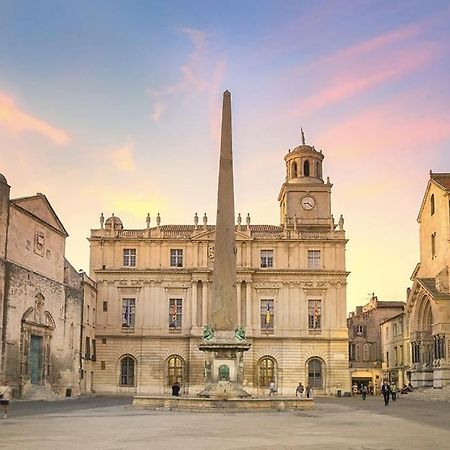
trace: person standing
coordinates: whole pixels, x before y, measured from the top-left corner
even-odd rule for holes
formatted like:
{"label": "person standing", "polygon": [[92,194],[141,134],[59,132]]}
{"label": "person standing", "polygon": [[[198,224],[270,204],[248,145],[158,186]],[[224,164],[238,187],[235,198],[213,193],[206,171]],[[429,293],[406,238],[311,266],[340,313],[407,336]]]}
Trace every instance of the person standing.
{"label": "person standing", "polygon": [[395,401],[396,400],[397,388],[395,383],[393,381],[390,386],[391,392],[391,396],[393,401]]}
{"label": "person standing", "polygon": [[274,380],[272,380],[269,385],[269,396],[276,395],[277,391],[277,389]]}
{"label": "person standing", "polygon": [[304,397],[303,396],[304,390],[304,388],[301,382],[300,382],[297,387],[296,390],[296,396],[300,398]]}
{"label": "person standing", "polygon": [[6,419],[8,415],[8,409],[9,405],[12,395],[12,389],[10,385],[9,380],[4,380],[1,386],[0,387],[0,405],[2,406],[4,413],[3,418]]}
{"label": "person standing", "polygon": [[362,384],[361,387],[361,396],[362,400],[366,400],[366,398],[368,391],[367,386],[364,384]]}
{"label": "person standing", "polygon": [[178,381],[172,385],[172,396],[179,396],[179,394],[181,387]]}
{"label": "person standing", "polygon": [[389,403],[389,400],[391,392],[391,389],[387,381],[384,381],[381,390],[381,392],[384,398],[385,405],[386,407]]}

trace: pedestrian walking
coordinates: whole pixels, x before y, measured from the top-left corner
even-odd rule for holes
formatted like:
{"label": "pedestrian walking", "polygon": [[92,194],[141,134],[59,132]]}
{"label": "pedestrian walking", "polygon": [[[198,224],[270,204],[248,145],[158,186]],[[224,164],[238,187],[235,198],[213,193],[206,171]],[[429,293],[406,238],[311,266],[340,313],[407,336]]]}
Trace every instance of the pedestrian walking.
{"label": "pedestrian walking", "polygon": [[4,380],[1,385],[0,388],[0,404],[2,408],[4,413],[3,417],[5,420],[8,416],[8,409],[12,395],[12,388],[11,388],[9,380]]}
{"label": "pedestrian walking", "polygon": [[304,388],[301,382],[300,381],[296,389],[296,397],[302,398],[304,393]]}
{"label": "pedestrian walking", "polygon": [[361,396],[362,400],[366,400],[367,395],[368,391],[367,386],[364,384],[362,384],[361,387]]}
{"label": "pedestrian walking", "polygon": [[384,398],[385,405],[386,407],[389,403],[389,400],[391,392],[391,390],[389,385],[386,380],[385,382],[384,380],[383,386],[382,384],[381,392]]}
{"label": "pedestrian walking", "polygon": [[393,381],[390,386],[391,392],[391,396],[393,401],[396,401],[397,389],[396,385]]}

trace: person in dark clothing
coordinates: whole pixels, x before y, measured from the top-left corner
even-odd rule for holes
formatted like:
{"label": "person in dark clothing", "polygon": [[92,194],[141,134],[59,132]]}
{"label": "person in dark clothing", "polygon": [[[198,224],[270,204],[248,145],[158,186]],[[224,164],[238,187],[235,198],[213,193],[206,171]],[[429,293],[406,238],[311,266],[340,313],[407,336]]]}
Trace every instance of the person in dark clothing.
{"label": "person in dark clothing", "polygon": [[382,385],[381,392],[384,398],[385,405],[386,407],[389,403],[389,401],[391,393],[391,389],[386,380]]}
{"label": "person in dark clothing", "polygon": [[179,383],[177,382],[175,382],[172,386],[172,396],[179,396],[179,393],[181,388]]}

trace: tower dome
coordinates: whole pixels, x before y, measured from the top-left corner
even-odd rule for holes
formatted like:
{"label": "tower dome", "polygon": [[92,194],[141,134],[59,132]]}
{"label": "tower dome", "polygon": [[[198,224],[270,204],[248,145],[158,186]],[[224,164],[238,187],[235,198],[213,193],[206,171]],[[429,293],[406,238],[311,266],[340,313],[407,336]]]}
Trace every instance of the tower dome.
{"label": "tower dome", "polygon": [[112,214],[112,216],[108,218],[105,222],[105,229],[112,229],[110,228],[119,229],[123,229],[123,224],[120,218]]}
{"label": "tower dome", "polygon": [[296,180],[297,182],[301,180],[302,183],[309,182],[317,182],[317,180],[323,181],[322,163],[324,156],[322,152],[317,150],[312,146],[306,144],[304,134],[302,129],[302,144],[289,151],[289,153],[285,156],[286,166],[286,180],[287,182]]}

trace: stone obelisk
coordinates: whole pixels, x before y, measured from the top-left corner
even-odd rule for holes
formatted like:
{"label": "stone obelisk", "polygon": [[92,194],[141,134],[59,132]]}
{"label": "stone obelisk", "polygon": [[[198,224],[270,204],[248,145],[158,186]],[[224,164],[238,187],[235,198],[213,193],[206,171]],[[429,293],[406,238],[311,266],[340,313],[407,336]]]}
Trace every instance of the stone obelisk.
{"label": "stone obelisk", "polygon": [[232,148],[231,113],[231,92],[225,91],[223,97],[221,144],[220,155],[214,263],[209,323],[204,332],[203,339],[198,348],[205,353],[205,388],[196,395],[217,399],[234,399],[250,396],[243,388],[243,353],[249,349],[251,344],[247,342],[244,330],[238,326],[237,317],[236,266],[234,210],[233,167]]}
{"label": "stone obelisk", "polygon": [[214,264],[212,289],[211,318],[210,324],[214,332],[221,331],[234,331],[237,327],[236,265],[234,207],[233,163],[232,146],[231,101],[231,95],[229,91],[225,91],[223,97],[221,140],[218,185]]}

